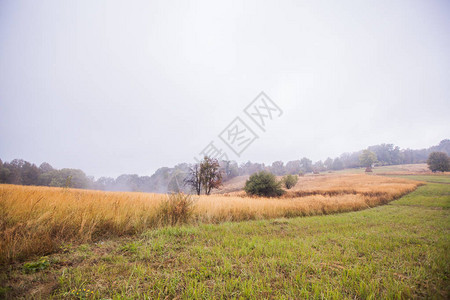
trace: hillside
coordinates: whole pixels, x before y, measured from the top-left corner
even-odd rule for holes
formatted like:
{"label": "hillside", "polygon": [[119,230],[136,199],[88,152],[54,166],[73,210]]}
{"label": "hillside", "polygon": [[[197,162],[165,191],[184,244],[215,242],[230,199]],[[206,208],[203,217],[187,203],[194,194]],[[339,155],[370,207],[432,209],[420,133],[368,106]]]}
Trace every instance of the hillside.
{"label": "hillside", "polygon": [[[292,190],[300,190],[306,187],[310,187],[310,184],[319,185],[326,181],[332,180],[344,174],[365,174],[365,168],[352,168],[338,171],[333,171],[323,172],[319,174],[308,174],[299,177],[299,180],[297,184]],[[424,174],[432,174],[427,165],[425,164],[407,164],[403,165],[383,166],[373,168],[373,173],[368,174],[381,175],[401,175]],[[249,177],[249,175],[245,175],[243,176],[238,176],[229,180],[224,182],[222,187],[221,187],[213,192],[217,194],[243,194],[239,193],[243,190],[246,181]],[[283,176],[278,176],[279,181]]]}

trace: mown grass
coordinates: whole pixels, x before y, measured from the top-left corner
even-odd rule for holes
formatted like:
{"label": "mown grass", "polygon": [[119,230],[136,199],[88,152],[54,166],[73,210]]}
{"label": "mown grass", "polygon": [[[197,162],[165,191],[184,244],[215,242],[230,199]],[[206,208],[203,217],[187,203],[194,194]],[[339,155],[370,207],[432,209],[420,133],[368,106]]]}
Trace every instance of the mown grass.
{"label": "mown grass", "polygon": [[299,218],[251,221],[193,226],[171,227],[148,231],[134,238],[111,239],[96,243],[77,246],[66,245],[61,253],[49,255],[50,267],[37,273],[24,274],[21,264],[12,265],[2,274],[4,295],[8,297],[79,298],[84,288],[93,291],[88,298],[135,299],[212,299],[216,298],[269,299],[371,299],[436,298],[447,299],[450,295],[450,233],[449,186],[445,184],[427,184],[408,195],[387,205],[361,211],[334,215]]}

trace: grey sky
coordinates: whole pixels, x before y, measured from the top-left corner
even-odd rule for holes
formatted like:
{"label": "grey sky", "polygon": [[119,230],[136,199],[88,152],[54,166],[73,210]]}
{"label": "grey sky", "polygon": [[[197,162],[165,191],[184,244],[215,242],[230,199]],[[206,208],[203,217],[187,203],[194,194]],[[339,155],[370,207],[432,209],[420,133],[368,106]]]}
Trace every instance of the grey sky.
{"label": "grey sky", "polygon": [[[160,166],[172,166],[180,162],[189,162],[235,118],[260,91],[264,91],[285,111],[282,116],[269,124],[266,132],[247,149],[237,161],[253,161],[269,163],[276,160],[288,161],[307,156],[315,161],[382,142],[395,143],[401,147],[421,148],[433,145],[450,135],[450,1],[163,1],[59,1],[0,1],[0,159],[22,158],[37,163],[46,161],[58,168],[66,167],[81,168],[89,175],[116,176],[123,173],[150,174]],[[225,151],[227,146],[217,143]]]}

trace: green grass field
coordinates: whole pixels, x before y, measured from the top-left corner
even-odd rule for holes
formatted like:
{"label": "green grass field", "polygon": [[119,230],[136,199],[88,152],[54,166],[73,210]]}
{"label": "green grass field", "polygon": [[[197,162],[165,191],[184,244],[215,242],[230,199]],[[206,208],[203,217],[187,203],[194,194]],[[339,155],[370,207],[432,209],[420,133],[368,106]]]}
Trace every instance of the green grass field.
{"label": "green grass field", "polygon": [[450,184],[450,176],[446,175],[432,174],[434,175],[406,175],[396,176],[399,177],[414,180],[430,182],[431,183],[435,183]]}
{"label": "green grass field", "polygon": [[148,232],[136,238],[109,240],[95,244],[86,244],[75,247],[68,245],[62,247],[61,251],[34,265],[45,270],[35,272],[22,264],[13,265],[1,275],[3,296],[10,298],[16,297],[92,299],[125,299],[132,298],[171,299],[175,298],[188,299],[238,298],[247,299],[301,299],[305,298],[326,299],[435,298],[448,299],[450,295],[450,185],[446,184],[450,176],[420,176],[422,180],[434,182],[420,187],[414,192],[387,205],[363,211],[325,216],[269,220],[167,228]]}

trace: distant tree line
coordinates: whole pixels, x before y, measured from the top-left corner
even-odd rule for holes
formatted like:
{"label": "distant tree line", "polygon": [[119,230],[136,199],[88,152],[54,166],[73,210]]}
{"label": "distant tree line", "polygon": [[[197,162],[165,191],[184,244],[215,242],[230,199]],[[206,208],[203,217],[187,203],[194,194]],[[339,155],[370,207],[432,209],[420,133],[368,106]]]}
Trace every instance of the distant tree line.
{"label": "distant tree line", "polygon": [[[324,161],[320,160],[314,163],[309,159],[305,157],[298,160],[290,161],[285,164],[281,161],[277,161],[268,166],[258,163],[254,163],[248,162],[240,165],[238,168],[235,163],[234,167],[237,171],[239,175],[249,175],[261,171],[268,171],[276,175],[296,174],[309,173],[314,171],[319,172],[339,170],[349,168],[367,167],[367,161],[373,160],[369,153],[374,153],[376,157],[375,160],[375,165],[378,166],[403,164],[426,163],[430,153],[435,152],[443,152],[450,155],[450,140],[446,139],[441,141],[439,145],[431,147],[427,149],[414,150],[410,149],[402,149],[392,144],[383,144],[370,146],[366,149],[350,153],[343,153],[338,157],[332,158],[328,158]],[[361,161],[360,156],[365,153],[370,156]]]}
{"label": "distant tree line", "polygon": [[[65,168],[61,169],[55,169],[49,164],[44,162],[39,167],[21,159],[15,159],[10,162],[0,162],[0,183],[62,187],[118,191],[133,191],[163,193],[170,192],[191,192],[191,187],[185,184],[185,180],[189,175],[195,165],[183,163],[171,168],[167,167],[160,168],[152,176],[139,176],[135,174],[123,174],[114,179],[110,177],[101,177],[97,179],[86,175],[82,170]],[[321,172],[339,170],[346,168],[356,168],[367,165],[371,159],[371,155],[361,162],[360,158],[364,150],[348,153],[344,153],[338,157],[315,162],[305,157],[298,160],[289,161],[285,164],[281,161],[274,162],[270,165],[259,163],[246,162],[239,165],[233,161],[220,161],[218,166],[223,182],[241,175],[251,175],[258,172],[265,171],[281,176],[291,174],[295,175],[314,172]],[[425,149],[416,150],[408,149],[402,149],[392,144],[383,144],[370,146],[366,149],[376,155],[376,165],[385,165],[426,163],[430,152],[443,152],[450,156],[450,139],[445,139],[435,146]]]}
{"label": "distant tree line", "polygon": [[44,162],[38,167],[34,164],[28,162],[21,159],[15,159],[10,162],[2,162],[0,159],[0,183],[4,183],[26,185],[38,185],[45,186],[64,187],[85,188],[89,188],[93,178],[87,176],[82,170],[76,169],[70,169],[66,168],[58,170],[53,168],[50,164]]}

